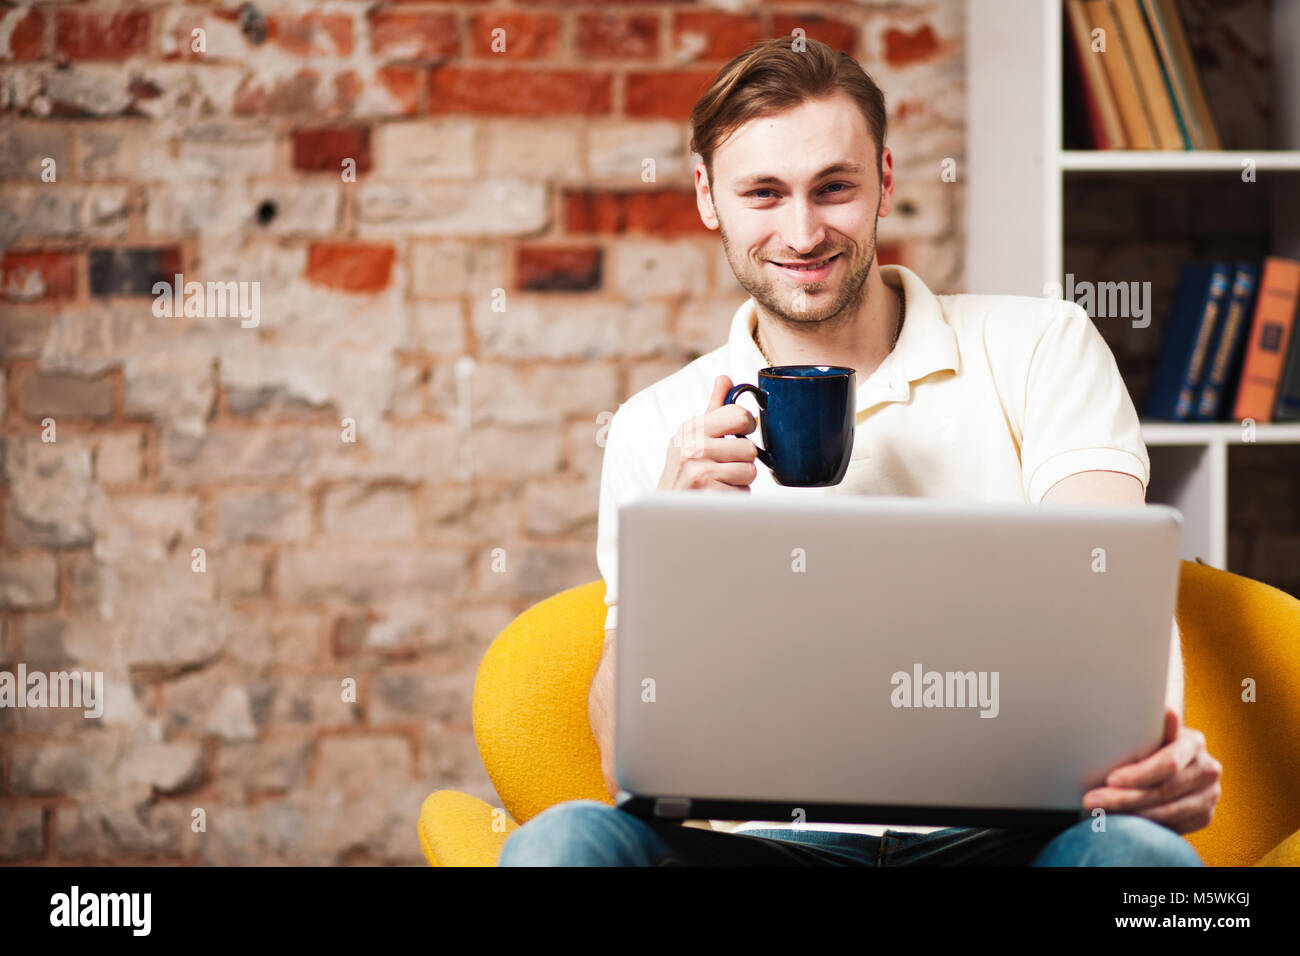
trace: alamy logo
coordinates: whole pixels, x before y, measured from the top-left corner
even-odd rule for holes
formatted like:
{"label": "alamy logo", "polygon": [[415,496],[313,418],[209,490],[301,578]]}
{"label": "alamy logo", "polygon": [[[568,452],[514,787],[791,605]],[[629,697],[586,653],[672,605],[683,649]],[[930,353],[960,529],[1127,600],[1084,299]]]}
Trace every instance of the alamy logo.
{"label": "alamy logo", "polygon": [[56,893],[51,898],[50,925],[57,927],[132,927],[134,936],[148,936],[151,930],[151,893],[81,893],[77,885],[73,885],[69,893]]}
{"label": "alamy logo", "polygon": [[176,273],[173,285],[163,281],[156,282],[151,289],[155,297],[152,310],[156,317],[240,318],[242,328],[256,328],[260,322],[260,283],[256,281],[198,282],[185,282],[181,273]]}
{"label": "alamy logo", "polygon": [[891,705],[896,708],[915,707],[980,708],[980,718],[995,718],[999,712],[999,672],[976,671],[954,672],[923,671],[921,663],[915,663],[911,672],[897,671],[891,677]]}
{"label": "alamy logo", "polygon": [[19,663],[16,675],[7,671],[0,671],[0,707],[35,708],[84,708],[84,717],[97,718],[103,714],[103,672],[56,671],[48,674],[38,671],[28,672],[25,664]]}
{"label": "alamy logo", "polygon": [[1066,283],[1049,282],[1044,285],[1043,295],[1052,298],[1062,298],[1080,305],[1091,318],[1132,318],[1132,327],[1144,329],[1151,324],[1151,281],[1125,281],[1097,283],[1085,280],[1076,282],[1074,274],[1066,274]]}

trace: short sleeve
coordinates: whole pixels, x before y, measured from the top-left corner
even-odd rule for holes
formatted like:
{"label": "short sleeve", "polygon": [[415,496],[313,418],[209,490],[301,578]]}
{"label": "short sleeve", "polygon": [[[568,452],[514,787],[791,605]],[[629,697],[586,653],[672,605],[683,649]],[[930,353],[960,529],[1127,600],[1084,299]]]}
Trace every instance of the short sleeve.
{"label": "short sleeve", "polygon": [[1021,450],[1022,475],[1027,499],[1037,505],[1052,486],[1069,475],[1092,470],[1115,471],[1134,475],[1146,490],[1149,482],[1149,459],[1136,411],[1110,349],[1086,312],[1078,304],[1064,301],[1062,312],[1051,320],[1033,349],[1027,374]]}

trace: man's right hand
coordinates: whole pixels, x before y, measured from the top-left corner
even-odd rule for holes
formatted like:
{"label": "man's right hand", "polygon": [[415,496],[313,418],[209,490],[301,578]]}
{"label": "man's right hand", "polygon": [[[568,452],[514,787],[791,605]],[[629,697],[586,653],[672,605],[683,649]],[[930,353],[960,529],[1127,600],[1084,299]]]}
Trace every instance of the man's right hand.
{"label": "man's right hand", "polygon": [[728,376],[722,375],[715,380],[707,411],[682,424],[669,444],[664,471],[658,485],[658,490],[687,489],[722,490],[748,492],[756,474],[757,447],[750,439],[741,437],[752,432],[758,426],[754,416],[739,404],[722,404],[733,384]]}

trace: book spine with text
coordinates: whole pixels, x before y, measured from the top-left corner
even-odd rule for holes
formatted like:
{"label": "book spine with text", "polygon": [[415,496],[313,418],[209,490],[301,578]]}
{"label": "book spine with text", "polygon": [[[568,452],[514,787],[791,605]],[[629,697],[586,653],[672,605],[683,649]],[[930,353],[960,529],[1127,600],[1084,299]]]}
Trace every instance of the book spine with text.
{"label": "book spine with text", "polygon": [[1247,343],[1233,415],[1235,421],[1249,418],[1261,423],[1271,421],[1291,332],[1295,321],[1296,304],[1300,296],[1300,261],[1269,256],[1265,261],[1260,280],[1255,312]]}

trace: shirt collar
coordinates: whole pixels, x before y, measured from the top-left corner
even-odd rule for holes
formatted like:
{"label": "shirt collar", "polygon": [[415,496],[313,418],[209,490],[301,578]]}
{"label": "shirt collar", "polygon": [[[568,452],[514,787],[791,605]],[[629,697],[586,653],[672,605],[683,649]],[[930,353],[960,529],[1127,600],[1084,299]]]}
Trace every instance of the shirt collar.
{"label": "shirt collar", "polygon": [[[914,272],[901,265],[879,266],[882,282],[896,290],[901,283],[905,297],[905,315],[903,327],[895,348],[869,377],[857,376],[857,410],[859,414],[879,403],[908,400],[911,390],[911,384],[937,371],[960,368],[956,336],[946,320],[938,299]],[[728,342],[728,366],[733,384],[749,383],[758,384],[758,371],[768,365],[753,339],[753,331],[756,321],[755,300],[751,297],[738,308],[732,319]]]}

